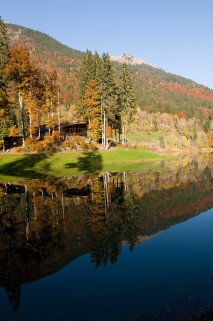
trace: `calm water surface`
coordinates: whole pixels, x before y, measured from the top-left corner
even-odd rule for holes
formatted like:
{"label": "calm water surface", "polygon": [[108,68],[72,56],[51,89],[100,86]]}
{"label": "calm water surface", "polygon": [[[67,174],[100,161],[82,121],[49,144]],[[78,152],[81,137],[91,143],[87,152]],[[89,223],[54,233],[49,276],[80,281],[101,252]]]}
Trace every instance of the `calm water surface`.
{"label": "calm water surface", "polygon": [[211,155],[162,162],[158,165],[151,165],[148,169],[135,172],[111,172],[82,176],[26,180],[7,183],[5,177],[0,186],[0,320],[53,320],[98,321],[190,320],[192,315],[202,314],[213,309],[213,159]]}

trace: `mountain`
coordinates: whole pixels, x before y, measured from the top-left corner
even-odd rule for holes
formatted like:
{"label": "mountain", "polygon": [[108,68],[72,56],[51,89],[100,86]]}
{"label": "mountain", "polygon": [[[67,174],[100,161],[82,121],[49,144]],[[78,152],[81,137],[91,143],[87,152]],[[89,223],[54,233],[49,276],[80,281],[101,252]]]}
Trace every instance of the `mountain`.
{"label": "mountain", "polygon": [[44,64],[53,68],[57,71],[58,79],[60,83],[61,91],[61,98],[67,108],[74,104],[77,98],[77,89],[78,85],[77,78],[78,71],[80,67],[82,58],[84,53],[80,51],[71,48],[63,44],[51,37],[44,33],[27,28],[7,22],[4,23],[7,29],[8,37],[10,44],[20,43],[26,45],[29,49],[32,55],[37,57]]}
{"label": "mountain", "polygon": [[125,53],[121,56],[113,56],[112,55],[111,60],[119,63],[124,63],[124,62],[129,65],[139,65],[143,64],[151,66],[155,68],[156,68],[156,67],[143,60],[138,58],[134,58],[133,56],[126,52],[123,52]]}
{"label": "mountain", "polygon": [[[136,93],[137,103],[141,110],[151,113],[166,113],[175,115],[186,118],[198,118],[202,121],[212,116],[213,112],[213,90],[200,85],[193,81],[177,75],[169,73],[148,63],[141,59],[135,58],[126,52],[121,56],[111,57],[118,74],[122,67],[123,62],[127,62],[132,74]],[[44,33],[27,28],[10,23],[5,23],[7,28],[8,36],[10,43],[19,42],[26,44],[30,49],[32,54],[39,57],[42,62],[56,69],[61,86],[61,97],[67,109],[76,102],[78,95],[78,81],[77,77],[84,52],[73,49],[63,44]]]}
{"label": "mountain", "polygon": [[17,40],[17,39],[22,40],[26,42],[33,42],[36,46],[35,45],[35,50],[40,53],[41,53],[42,50],[46,50],[49,52],[55,53],[58,55],[67,56],[73,58],[82,59],[82,57],[84,53],[78,50],[73,49],[63,44],[51,37],[46,34],[39,31],[32,30],[32,29],[17,25],[10,22],[4,22],[7,28],[7,30],[10,41]]}

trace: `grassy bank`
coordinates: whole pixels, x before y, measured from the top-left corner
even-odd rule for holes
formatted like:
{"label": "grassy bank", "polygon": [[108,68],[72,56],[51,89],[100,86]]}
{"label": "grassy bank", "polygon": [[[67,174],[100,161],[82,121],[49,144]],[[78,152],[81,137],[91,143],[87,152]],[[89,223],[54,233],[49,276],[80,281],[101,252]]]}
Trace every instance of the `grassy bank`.
{"label": "grassy bank", "polygon": [[164,159],[165,158],[149,151],[135,150],[120,150],[122,151],[93,152],[95,151],[67,153],[43,154],[2,154],[0,157],[0,179],[6,176],[28,178],[51,176],[63,176],[74,175],[80,173],[84,173],[88,174],[107,170],[116,171],[128,169],[135,169],[144,166],[143,162],[147,162]]}

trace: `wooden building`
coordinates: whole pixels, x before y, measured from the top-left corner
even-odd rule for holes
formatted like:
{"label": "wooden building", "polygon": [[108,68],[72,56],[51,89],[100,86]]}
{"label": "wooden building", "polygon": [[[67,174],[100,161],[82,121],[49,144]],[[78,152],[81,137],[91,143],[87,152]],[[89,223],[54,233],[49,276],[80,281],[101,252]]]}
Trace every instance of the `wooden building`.
{"label": "wooden building", "polygon": [[65,137],[64,138],[71,136],[77,135],[82,136],[87,136],[87,130],[88,124],[86,122],[82,121],[76,121],[69,123],[61,124],[61,135]]}

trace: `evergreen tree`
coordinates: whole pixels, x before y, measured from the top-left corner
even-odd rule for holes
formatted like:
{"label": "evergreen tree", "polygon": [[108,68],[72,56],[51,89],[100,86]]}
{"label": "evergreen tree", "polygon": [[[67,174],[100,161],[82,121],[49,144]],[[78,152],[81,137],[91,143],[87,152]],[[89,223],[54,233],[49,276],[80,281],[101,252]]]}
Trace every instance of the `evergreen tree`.
{"label": "evergreen tree", "polygon": [[159,139],[160,144],[160,148],[163,149],[165,149],[165,145],[162,135]]}
{"label": "evergreen tree", "polygon": [[2,143],[3,152],[4,150],[5,152],[4,139],[8,134],[9,132],[9,101],[8,96],[6,90],[6,83],[5,79],[3,79],[2,71],[5,66],[8,55],[8,45],[6,29],[4,24],[0,16],[0,139]]}
{"label": "evergreen tree", "polygon": [[205,133],[209,133],[208,132],[210,129],[210,122],[209,118],[205,121],[204,126],[204,128],[203,126]]}
{"label": "evergreen tree", "polygon": [[83,99],[85,95],[86,89],[91,79],[95,80],[97,88],[100,94],[101,104],[101,112],[102,134],[102,142],[104,147],[108,146],[107,145],[107,138],[106,131],[108,122],[112,127],[118,112],[118,91],[115,82],[115,71],[112,63],[108,54],[103,53],[102,60],[96,51],[94,55],[89,51],[87,50],[86,54],[83,58],[83,62],[81,68],[79,72],[79,94],[80,102],[78,108],[80,116],[86,117]]}
{"label": "evergreen tree", "polygon": [[121,108],[120,112],[122,124],[122,144],[124,145],[126,141],[126,128],[127,124],[131,122],[133,119],[133,117],[136,112],[136,103],[135,92],[133,87],[132,78],[131,74],[126,64],[124,62],[121,74],[119,78],[119,91],[120,97],[119,95],[120,100],[120,104]]}
{"label": "evergreen tree", "polygon": [[95,79],[97,86],[97,88],[100,87],[101,81],[101,76],[102,64],[102,60],[96,50],[95,53],[93,57],[93,62],[94,78]]}
{"label": "evergreen tree", "polygon": [[102,56],[102,64],[99,76],[99,88],[101,96],[102,116],[102,126],[103,130],[102,141],[104,147],[107,147],[107,141],[106,128],[108,123],[109,123],[111,127],[115,121],[116,115],[118,112],[118,92],[115,81],[115,71],[113,65],[111,61],[108,53],[104,53]]}
{"label": "evergreen tree", "polygon": [[197,140],[197,133],[195,128],[195,130],[192,138],[194,141]]}
{"label": "evergreen tree", "polygon": [[0,88],[3,89],[5,88],[5,82],[2,77],[2,69],[4,68],[8,54],[8,45],[6,29],[4,24],[0,16]]}
{"label": "evergreen tree", "polygon": [[102,63],[101,59],[96,51],[94,55],[90,52],[92,51],[87,50],[86,54],[83,57],[83,59],[81,67],[79,71],[78,77],[79,87],[79,97],[81,101],[85,95],[86,87],[91,79],[93,79],[96,81],[97,85],[100,83],[101,71],[100,73]]}
{"label": "evergreen tree", "polygon": [[91,79],[95,79],[96,72],[95,69],[95,64],[94,57],[91,52],[92,51],[87,50],[86,54],[83,57],[82,65],[79,71],[78,77],[79,87],[79,99],[78,110],[80,115],[84,117],[86,115],[85,114],[82,101],[84,97],[86,89],[86,87]]}

